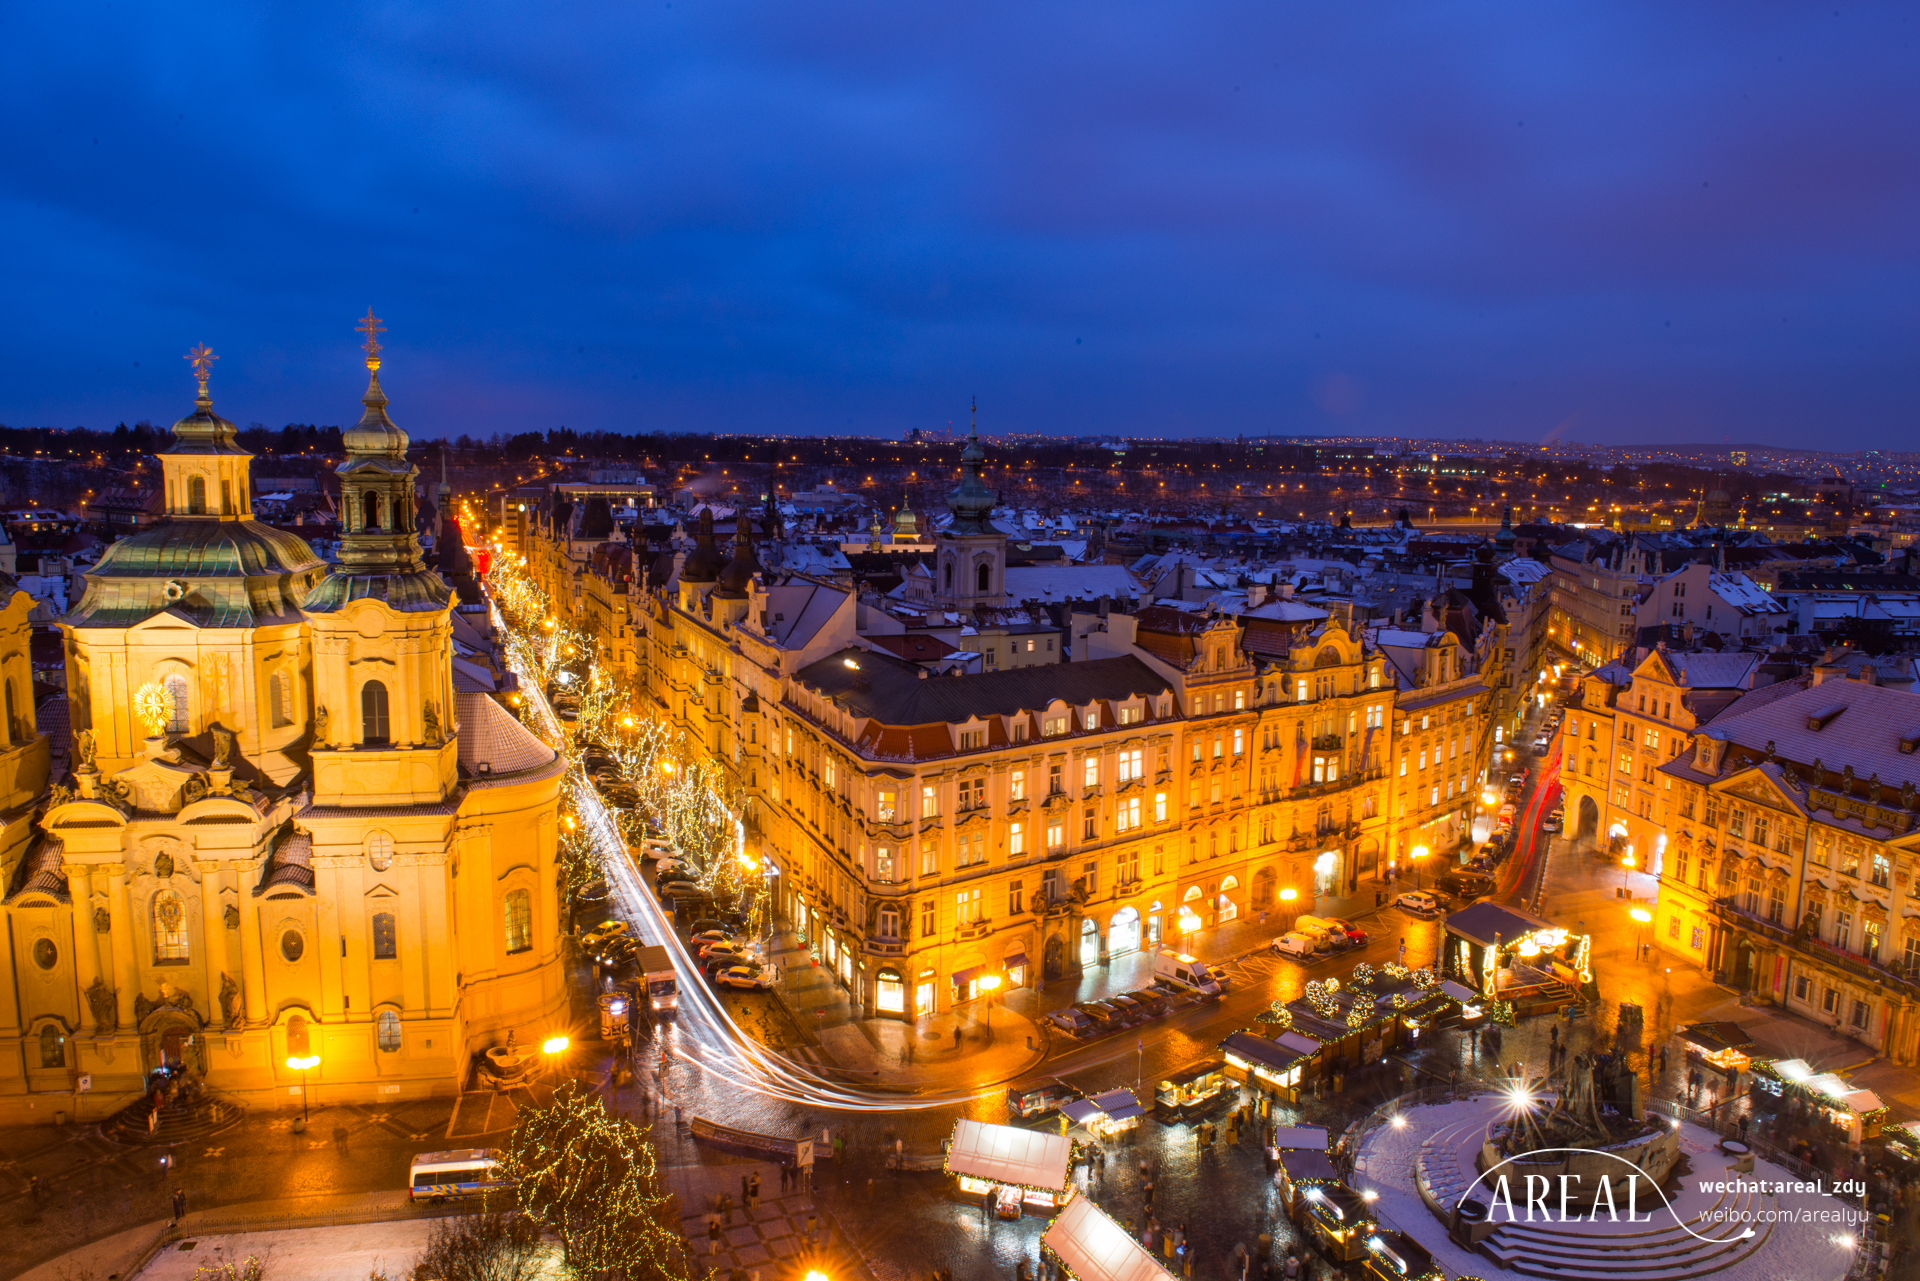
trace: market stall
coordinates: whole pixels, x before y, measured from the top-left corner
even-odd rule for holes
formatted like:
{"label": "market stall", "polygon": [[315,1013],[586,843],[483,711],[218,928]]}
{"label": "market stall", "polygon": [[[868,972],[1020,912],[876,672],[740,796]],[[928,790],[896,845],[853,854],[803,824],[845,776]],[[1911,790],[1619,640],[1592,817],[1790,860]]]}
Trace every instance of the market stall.
{"label": "market stall", "polygon": [[1363,1274],[1374,1281],[1441,1281],[1446,1274],[1434,1264],[1431,1254],[1415,1240],[1398,1231],[1380,1230],[1369,1235],[1365,1243],[1367,1251]]}
{"label": "market stall", "polygon": [[955,1179],[959,1194],[985,1203],[990,1197],[998,1206],[1001,1217],[1016,1218],[1028,1207],[1044,1215],[1069,1202],[1075,1193],[1071,1180],[1072,1140],[1065,1136],[964,1119],[957,1122],[948,1146],[945,1169]]}
{"label": "market stall", "polygon": [[1082,1281],[1173,1281],[1173,1274],[1162,1267],[1131,1233],[1101,1210],[1089,1197],[1075,1199],[1053,1220],[1040,1239],[1043,1248],[1057,1259],[1069,1277]]}
{"label": "market stall", "polygon": [[1103,1142],[1116,1138],[1134,1129],[1146,1112],[1129,1089],[1114,1089],[1094,1096],[1065,1103],[1059,1109],[1061,1116],[1072,1126],[1078,1127],[1091,1139]]}
{"label": "market stall", "polygon": [[1212,1058],[1183,1068],[1162,1079],[1155,1088],[1154,1113],[1157,1119],[1169,1124],[1197,1119],[1220,1105],[1232,1093],[1222,1058]]}
{"label": "market stall", "polygon": [[1305,1188],[1293,1217],[1327,1258],[1342,1266],[1363,1260],[1367,1255],[1367,1239],[1377,1226],[1370,1205],[1360,1193],[1342,1184],[1314,1184]]}
{"label": "market stall", "polygon": [[1757,1106],[1823,1123],[1833,1128],[1850,1147],[1858,1149],[1865,1140],[1877,1138],[1888,1111],[1874,1091],[1855,1087],[1834,1073],[1817,1073],[1804,1060],[1792,1059],[1756,1063],[1749,1079],[1749,1094]]}
{"label": "market stall", "polygon": [[1276,1127],[1269,1156],[1275,1182],[1289,1217],[1298,1218],[1303,1208],[1302,1203],[1311,1190],[1340,1186],[1342,1181],[1328,1151],[1328,1132],[1323,1126]]}
{"label": "market stall", "polygon": [[1725,1075],[1728,1090],[1737,1089],[1740,1074],[1751,1069],[1752,1063],[1750,1052],[1756,1044],[1738,1025],[1730,1022],[1717,1021],[1691,1024],[1677,1030],[1675,1034],[1684,1047],[1686,1060]]}
{"label": "market stall", "polygon": [[1291,1047],[1276,1040],[1241,1031],[1228,1037],[1220,1045],[1224,1064],[1223,1073],[1229,1079],[1249,1086],[1265,1094],[1279,1094],[1289,1102],[1298,1102],[1298,1092],[1305,1067],[1320,1046],[1309,1038],[1291,1032],[1282,1035],[1296,1038],[1313,1048]]}
{"label": "market stall", "polygon": [[1558,1005],[1567,989],[1578,991],[1591,981],[1591,938],[1571,932],[1529,912],[1483,900],[1446,917],[1441,973],[1485,997],[1491,1017],[1504,1022],[1512,1013],[1524,1014]]}

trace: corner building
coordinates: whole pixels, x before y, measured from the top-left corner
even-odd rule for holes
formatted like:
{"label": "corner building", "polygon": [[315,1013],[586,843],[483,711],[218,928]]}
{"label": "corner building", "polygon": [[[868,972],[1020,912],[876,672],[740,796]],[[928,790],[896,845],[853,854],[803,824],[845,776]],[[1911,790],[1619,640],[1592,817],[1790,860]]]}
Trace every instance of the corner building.
{"label": "corner building", "polygon": [[63,626],[74,742],[72,787],[55,787],[30,825],[12,795],[5,837],[7,942],[0,959],[0,1121],[50,1120],[56,1107],[100,1117],[136,1099],[159,1069],[192,1070],[215,1088],[255,1104],[287,1105],[302,1083],[287,1058],[317,1056],[308,1081],[317,1100],[368,1101],[455,1091],[475,1053],[517,1034],[521,1044],[553,1030],[566,1016],[554,863],[561,761],[485,694],[455,690],[452,663],[454,591],[423,564],[415,532],[415,475],[370,357],[363,418],[344,437],[342,554],[332,571],[300,538],[249,519],[248,462],[230,423],[213,412],[206,385],[164,455],[166,519],[109,547]]}

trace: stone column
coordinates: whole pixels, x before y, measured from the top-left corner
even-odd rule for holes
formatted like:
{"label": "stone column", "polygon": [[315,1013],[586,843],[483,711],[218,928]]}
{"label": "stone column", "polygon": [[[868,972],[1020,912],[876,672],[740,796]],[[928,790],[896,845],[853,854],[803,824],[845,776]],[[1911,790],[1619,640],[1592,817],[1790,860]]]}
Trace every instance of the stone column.
{"label": "stone column", "polygon": [[241,924],[242,982],[246,1023],[251,1026],[266,1022],[267,1014],[259,905],[244,901],[240,906]]}
{"label": "stone column", "polygon": [[138,978],[135,966],[133,917],[126,868],[121,864],[106,869],[111,927],[110,945],[111,949],[113,981],[117,989],[117,1011],[119,1024],[124,1029],[137,1029],[133,1003],[138,992]]}

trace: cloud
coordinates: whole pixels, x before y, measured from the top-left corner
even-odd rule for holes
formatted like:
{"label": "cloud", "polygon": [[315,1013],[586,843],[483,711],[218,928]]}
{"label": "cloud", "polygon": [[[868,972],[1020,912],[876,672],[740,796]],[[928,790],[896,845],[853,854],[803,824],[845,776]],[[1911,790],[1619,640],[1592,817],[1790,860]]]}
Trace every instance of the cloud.
{"label": "cloud", "polygon": [[392,323],[387,382],[398,419],[422,435],[535,428],[898,431],[945,422],[976,391],[991,429],[1149,434],[1338,430],[1537,438],[1570,421],[1583,439],[1810,441],[1841,425],[1858,444],[1901,445],[1913,422],[1920,110],[1906,58],[1917,18],[1905,9],[1391,4],[1360,12],[1265,4],[734,5],[204,6],[185,24],[177,9],[118,1],[111,10],[49,5],[9,13],[0,61],[0,217],[13,289],[0,356],[0,420],[56,425],[177,416],[189,392],[177,355],[201,339],[223,352],[215,394],[240,421],[351,421],[359,409],[352,319],[370,304]]}

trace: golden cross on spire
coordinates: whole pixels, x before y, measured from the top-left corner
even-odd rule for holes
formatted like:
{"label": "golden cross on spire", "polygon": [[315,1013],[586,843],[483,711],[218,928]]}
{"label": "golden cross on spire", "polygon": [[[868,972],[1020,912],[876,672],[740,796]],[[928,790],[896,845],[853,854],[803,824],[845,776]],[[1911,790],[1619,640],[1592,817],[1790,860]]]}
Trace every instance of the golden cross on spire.
{"label": "golden cross on spire", "polygon": [[202,394],[206,393],[210,370],[210,363],[219,358],[202,342],[183,356],[192,366]]}
{"label": "golden cross on spire", "polygon": [[367,314],[354,327],[367,336],[362,348],[367,352],[366,363],[370,371],[377,371],[381,362],[379,357],[382,347],[378,340],[378,334],[385,331],[385,327],[369,306]]}

